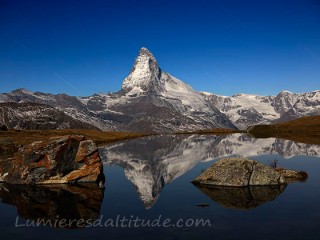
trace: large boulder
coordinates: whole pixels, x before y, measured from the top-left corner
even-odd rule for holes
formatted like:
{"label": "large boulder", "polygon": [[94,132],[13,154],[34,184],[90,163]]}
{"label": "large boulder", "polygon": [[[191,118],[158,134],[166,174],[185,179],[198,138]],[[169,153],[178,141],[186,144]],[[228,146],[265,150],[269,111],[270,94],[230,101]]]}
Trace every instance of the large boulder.
{"label": "large boulder", "polygon": [[246,158],[228,158],[219,160],[215,163],[194,180],[193,183],[197,184],[241,187],[248,186],[277,185],[286,184],[290,182],[303,180],[308,176],[304,173],[291,170],[278,169],[268,166],[264,165],[256,161]]}
{"label": "large boulder", "polygon": [[87,140],[82,136],[75,136],[66,136],[51,138],[46,141],[38,141],[20,148],[17,153],[15,153],[13,157],[0,160],[0,182],[5,182],[15,184],[50,184],[73,183],[96,182],[102,187],[104,181],[103,166],[96,146],[91,140]]}

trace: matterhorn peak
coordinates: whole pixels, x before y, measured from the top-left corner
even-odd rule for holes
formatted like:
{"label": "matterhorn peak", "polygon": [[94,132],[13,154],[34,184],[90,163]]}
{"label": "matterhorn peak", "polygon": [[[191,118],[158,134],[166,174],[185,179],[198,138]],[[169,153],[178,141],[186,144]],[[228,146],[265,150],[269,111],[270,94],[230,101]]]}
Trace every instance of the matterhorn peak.
{"label": "matterhorn peak", "polygon": [[154,61],[155,59],[153,55],[147,48],[143,47],[142,47],[139,52],[139,56],[144,56],[152,58]]}
{"label": "matterhorn peak", "polygon": [[131,70],[129,75],[125,78],[122,85],[122,89],[127,93],[134,94],[145,92],[150,92],[159,90],[161,88],[160,85],[161,71],[155,58],[151,52],[146,48],[142,47],[139,52],[139,53]]}

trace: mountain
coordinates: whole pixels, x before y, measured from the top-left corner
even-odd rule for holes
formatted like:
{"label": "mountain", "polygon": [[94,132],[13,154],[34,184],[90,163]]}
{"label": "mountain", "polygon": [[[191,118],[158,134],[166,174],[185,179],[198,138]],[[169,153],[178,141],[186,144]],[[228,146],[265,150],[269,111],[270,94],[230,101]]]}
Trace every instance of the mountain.
{"label": "mountain", "polygon": [[0,103],[0,122],[5,125],[9,128],[16,129],[38,130],[53,129],[97,129],[96,127],[87,123],[77,120],[58,110],[51,106],[42,104],[34,103],[18,103],[10,102],[8,103]]}
{"label": "mountain", "polygon": [[36,92],[31,92],[24,89],[19,89],[9,93],[0,95],[0,102],[29,102],[45,104],[53,106],[68,115],[74,118],[95,126],[102,130],[140,131],[145,132],[173,132],[177,131],[219,128],[236,128],[229,119],[207,100],[203,94],[194,90],[188,85],[160,69],[155,58],[146,48],[142,48],[137,58],[129,75],[123,81],[122,88],[119,92],[112,94],[95,94],[89,97],[82,98],[78,97],[73,97],[62,94],[55,95]]}
{"label": "mountain", "polygon": [[113,130],[112,122],[100,116],[99,112],[91,111],[81,102],[82,98],[71,96],[64,94],[57,94],[57,95],[46,93],[29,91],[25,89],[18,89],[8,93],[0,94],[0,103],[10,102],[17,103],[35,103],[53,107],[59,111],[62,112],[72,118],[87,124],[92,125],[97,128],[103,130]]}
{"label": "mountain", "polygon": [[276,96],[261,96],[250,94],[237,94],[230,97],[217,95],[209,93],[203,93],[211,103],[215,106],[231,120],[235,126],[236,126],[240,129],[245,129],[253,125],[268,124],[287,121],[305,116],[309,116],[320,115],[320,90],[316,91],[303,93],[293,93],[286,91],[281,92]]}
{"label": "mountain", "polygon": [[107,145],[98,149],[105,166],[119,166],[123,168],[126,177],[135,187],[146,208],[151,208],[155,203],[165,185],[170,183],[190,170],[200,162],[207,162],[222,157],[236,156],[239,157],[252,157],[270,154],[282,156],[288,158],[299,155],[316,156],[320,156],[320,145],[307,144],[274,138],[262,139],[251,138],[250,136],[242,134],[234,134],[230,135],[219,136],[205,135],[167,135],[151,136]]}
{"label": "mountain", "polygon": [[106,104],[110,105],[108,109],[128,115],[133,118],[124,126],[124,130],[128,130],[144,128],[144,131],[169,132],[187,130],[192,130],[214,128],[235,128],[228,118],[215,107],[200,93],[194,90],[188,85],[160,69],[155,58],[146,48],[142,48],[128,77],[125,78],[122,85],[122,89],[117,95],[117,97],[106,99]]}
{"label": "mountain", "polygon": [[182,81],[163,71],[155,58],[149,50],[142,47],[129,74],[124,80],[120,91],[108,94],[96,94],[86,97],[76,97],[63,94],[52,94],[37,92],[33,92],[23,89],[18,89],[11,92],[0,94],[0,102],[29,103],[45,104],[51,106],[72,118],[105,131],[164,132],[190,131],[220,128],[243,129],[256,124],[267,124],[289,120],[303,116],[320,115],[320,91],[297,94],[284,91],[275,96],[262,96],[246,94],[238,94],[231,97],[221,96],[210,93],[198,92]]}

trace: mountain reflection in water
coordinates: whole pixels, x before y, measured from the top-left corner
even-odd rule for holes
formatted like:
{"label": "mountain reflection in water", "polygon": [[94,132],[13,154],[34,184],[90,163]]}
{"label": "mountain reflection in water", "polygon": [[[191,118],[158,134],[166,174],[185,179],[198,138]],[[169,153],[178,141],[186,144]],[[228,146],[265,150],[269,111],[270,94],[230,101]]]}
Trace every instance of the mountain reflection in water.
{"label": "mountain reflection in water", "polygon": [[252,138],[244,134],[233,134],[231,135],[218,136],[208,135],[174,135],[152,136],[141,138],[131,140],[108,145],[99,149],[100,154],[106,166],[119,166],[123,168],[126,178],[133,183],[136,188],[141,200],[143,201],[145,208],[151,208],[159,197],[161,191],[165,185],[173,181],[193,168],[196,164],[227,156],[250,157],[271,154],[277,154],[289,158],[297,155],[316,156],[320,156],[320,146],[294,142],[292,141],[273,138],[262,139]]}
{"label": "mountain reflection in water", "polygon": [[[76,185],[74,186],[61,184],[57,185],[40,185],[14,185],[2,183],[0,185],[0,198],[2,203],[8,204],[16,206],[18,215],[25,220],[49,220],[52,224],[58,219],[64,219],[68,221],[72,220],[95,220],[99,218],[101,204],[104,197],[104,190],[98,188],[96,184],[88,184]],[[75,221],[67,227],[73,228],[77,228]]]}

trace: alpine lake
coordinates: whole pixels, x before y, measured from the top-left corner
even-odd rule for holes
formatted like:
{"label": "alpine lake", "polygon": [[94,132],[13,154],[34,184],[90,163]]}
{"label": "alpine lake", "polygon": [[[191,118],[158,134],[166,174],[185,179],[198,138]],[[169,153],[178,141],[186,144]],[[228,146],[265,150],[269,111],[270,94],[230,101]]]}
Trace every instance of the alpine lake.
{"label": "alpine lake", "polygon": [[[99,148],[100,155],[104,163],[104,172],[106,178],[105,189],[99,189],[95,185],[85,184],[77,186],[14,186],[0,183],[0,223],[1,239],[152,239],[320,239],[320,145],[314,145],[273,138],[253,138],[245,134],[217,135],[181,135],[169,135],[151,136],[112,143]],[[307,172],[309,177],[305,182],[292,183],[285,186],[271,186],[239,188],[217,187],[197,187],[190,182],[219,159],[231,156],[246,157],[268,165],[275,161],[281,167]]]}

